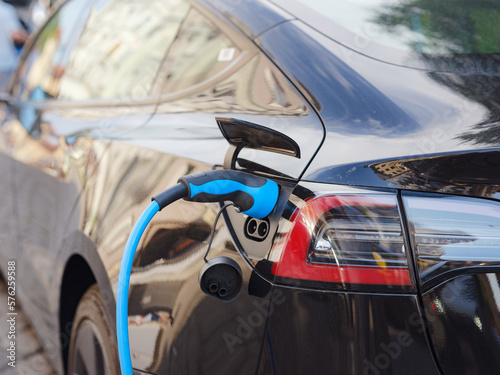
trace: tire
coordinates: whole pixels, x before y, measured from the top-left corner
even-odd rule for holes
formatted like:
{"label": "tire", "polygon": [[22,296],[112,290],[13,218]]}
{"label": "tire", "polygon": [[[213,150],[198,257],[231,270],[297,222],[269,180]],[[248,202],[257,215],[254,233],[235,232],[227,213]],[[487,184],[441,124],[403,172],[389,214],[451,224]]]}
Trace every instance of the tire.
{"label": "tire", "polygon": [[79,303],[74,317],[68,356],[68,375],[120,375],[119,366],[117,345],[111,323],[106,311],[104,302],[98,286],[94,283],[85,293]]}

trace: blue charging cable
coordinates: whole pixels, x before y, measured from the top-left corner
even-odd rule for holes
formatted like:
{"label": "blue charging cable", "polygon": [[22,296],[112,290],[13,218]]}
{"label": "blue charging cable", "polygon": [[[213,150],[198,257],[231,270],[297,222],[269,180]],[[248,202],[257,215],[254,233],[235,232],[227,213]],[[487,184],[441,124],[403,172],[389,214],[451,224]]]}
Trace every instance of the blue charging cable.
{"label": "blue charging cable", "polygon": [[116,320],[118,346],[120,364],[123,374],[132,375],[128,327],[128,291],[129,287],[131,270],[134,257],[139,241],[145,229],[155,214],[159,211],[160,207],[156,201],[152,201],[146,209],[141,215],[135,225],[128,239],[121,263],[118,282]]}
{"label": "blue charging cable", "polygon": [[258,219],[264,218],[270,214],[276,205],[279,194],[279,187],[274,181],[242,172],[231,170],[214,170],[186,176],[180,179],[178,184],[155,196],[149,206],[143,212],[134,226],[126,244],[120,267],[117,291],[116,324],[120,367],[123,375],[133,375],[130,351],[128,328],[128,300],[130,277],[134,256],[140,240],[145,229],[157,212],[181,198],[195,202],[215,202],[232,201],[243,213]]}

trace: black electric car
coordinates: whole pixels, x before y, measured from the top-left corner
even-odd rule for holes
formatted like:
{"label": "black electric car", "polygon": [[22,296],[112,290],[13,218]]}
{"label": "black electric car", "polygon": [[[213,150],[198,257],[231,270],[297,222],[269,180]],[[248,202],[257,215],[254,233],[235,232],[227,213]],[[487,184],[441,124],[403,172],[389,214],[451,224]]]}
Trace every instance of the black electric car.
{"label": "black electric car", "polygon": [[[178,201],[157,214],[145,231],[135,257],[130,282],[128,327],[133,368],[139,374],[498,374],[500,359],[500,5],[491,1],[427,0],[390,1],[180,0],[69,0],[58,6],[42,28],[27,43],[7,96],[2,97],[0,136],[0,272],[15,264],[16,296],[28,314],[59,374],[119,374],[115,323],[116,293],[120,263],[131,228],[152,198],[185,175],[212,169],[237,169],[278,182],[281,195],[274,210],[266,219],[252,219],[228,207],[210,235],[221,204]],[[213,243],[207,258],[226,256],[237,262],[243,270],[242,290],[231,303],[204,294],[197,280],[210,239]]]}

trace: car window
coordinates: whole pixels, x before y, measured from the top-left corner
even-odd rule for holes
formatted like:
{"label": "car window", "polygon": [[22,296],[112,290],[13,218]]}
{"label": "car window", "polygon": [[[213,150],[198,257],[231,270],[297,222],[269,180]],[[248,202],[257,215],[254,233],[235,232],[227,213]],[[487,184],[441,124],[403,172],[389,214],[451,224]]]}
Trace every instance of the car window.
{"label": "car window", "polygon": [[112,0],[102,1],[102,5],[92,13],[71,56],[66,73],[61,82],[60,98],[78,100],[98,98],[119,98],[126,97],[141,98],[149,95],[160,65],[180,26],[190,7],[182,0],[153,0],[148,2],[146,6],[143,0],[128,0],[125,6],[122,0]]}
{"label": "car window", "polygon": [[26,100],[30,98],[36,100],[58,96],[60,77],[68,62],[69,54],[81,30],[90,10],[90,6],[86,0],[70,0],[54,14],[38,35],[27,56],[20,66],[18,73],[18,81],[12,94]]}
{"label": "car window", "polygon": [[[179,28],[189,9],[189,5],[183,0],[151,0],[145,5],[142,0],[121,0],[96,0],[82,26],[78,25],[78,20],[72,22],[73,27],[61,30],[59,20],[63,16],[53,17],[43,30],[27,60],[34,60],[33,65],[44,71],[42,75],[33,73],[33,67],[27,68],[25,84],[22,90],[22,98],[32,97],[33,92],[41,88],[47,97],[70,100],[110,99],[123,98],[142,98],[150,95],[159,67]],[[42,43],[45,34],[53,35],[52,49],[60,49],[63,33],[72,43],[65,50],[64,59],[55,60],[53,52]],[[58,13],[68,13],[66,4]],[[44,59],[37,58],[37,55],[46,55]],[[71,2],[81,2],[86,0],[71,0]],[[72,15],[79,13],[71,10]]]}
{"label": "car window", "polygon": [[214,77],[235,61],[241,52],[227,36],[218,28],[195,9],[191,9],[183,24],[175,41],[166,57],[164,66],[167,72],[166,82],[162,89],[162,93],[169,93],[182,90],[203,82]]}

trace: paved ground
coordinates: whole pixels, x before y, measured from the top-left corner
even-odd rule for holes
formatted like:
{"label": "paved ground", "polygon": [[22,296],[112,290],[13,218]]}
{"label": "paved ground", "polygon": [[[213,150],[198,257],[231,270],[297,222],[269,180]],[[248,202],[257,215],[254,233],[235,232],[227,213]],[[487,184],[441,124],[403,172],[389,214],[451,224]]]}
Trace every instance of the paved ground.
{"label": "paved ground", "polygon": [[56,375],[56,374],[42,348],[39,340],[35,334],[29,322],[22,312],[22,308],[17,301],[16,310],[17,314],[16,319],[16,367],[14,368],[8,365],[9,362],[7,350],[9,347],[8,333],[9,327],[7,311],[7,287],[4,280],[0,279],[0,374],[5,375],[29,375],[33,374],[42,375]]}

